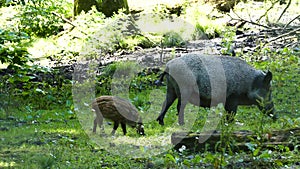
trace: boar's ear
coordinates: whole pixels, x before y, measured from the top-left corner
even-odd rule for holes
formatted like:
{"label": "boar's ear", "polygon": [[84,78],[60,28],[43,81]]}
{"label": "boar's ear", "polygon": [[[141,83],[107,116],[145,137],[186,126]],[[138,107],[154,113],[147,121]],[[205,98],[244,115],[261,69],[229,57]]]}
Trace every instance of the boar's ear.
{"label": "boar's ear", "polygon": [[264,84],[269,84],[272,79],[272,73],[269,71],[268,71],[265,76],[264,79]]}

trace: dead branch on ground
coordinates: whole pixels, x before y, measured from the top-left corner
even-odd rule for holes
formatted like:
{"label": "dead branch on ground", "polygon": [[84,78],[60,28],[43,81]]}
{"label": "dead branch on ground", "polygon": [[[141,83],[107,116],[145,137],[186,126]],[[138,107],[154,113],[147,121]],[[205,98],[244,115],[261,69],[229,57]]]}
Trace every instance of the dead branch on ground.
{"label": "dead branch on ground", "polygon": [[277,24],[278,23],[284,14],[290,6],[291,4],[291,0],[289,0],[289,1],[287,5],[284,9],[283,11],[277,20]]}
{"label": "dead branch on ground", "polygon": [[[71,28],[66,31],[68,32],[63,32],[57,35],[59,37],[66,33],[71,32],[74,28],[78,27],[69,20],[59,14],[55,12],[51,12],[52,14],[60,18],[66,23],[70,24],[72,27]],[[87,35],[88,35],[88,34],[81,30],[79,30],[82,34]]]}
{"label": "dead branch on ground", "polygon": [[[260,27],[260,30],[248,32],[239,30],[239,32],[243,32],[241,34],[237,35],[235,40],[233,43],[235,44],[235,48],[243,49],[238,51],[248,52],[252,52],[263,49],[267,45],[274,49],[277,49],[287,47],[293,48],[299,46],[300,29],[300,25],[294,26],[291,24],[299,18],[300,18],[300,15],[295,16],[294,18],[289,21],[283,26],[278,26],[278,24],[274,25],[266,25],[259,23],[262,17],[266,16],[268,11],[270,11],[270,7],[265,14],[255,21],[249,20],[243,18],[233,11],[234,17],[230,15],[231,21],[236,21],[240,23],[245,23],[256,26]],[[283,11],[278,19],[278,22],[287,10],[290,5],[290,1]],[[277,2],[272,3],[272,8],[273,8],[275,3],[280,1],[275,1]]]}

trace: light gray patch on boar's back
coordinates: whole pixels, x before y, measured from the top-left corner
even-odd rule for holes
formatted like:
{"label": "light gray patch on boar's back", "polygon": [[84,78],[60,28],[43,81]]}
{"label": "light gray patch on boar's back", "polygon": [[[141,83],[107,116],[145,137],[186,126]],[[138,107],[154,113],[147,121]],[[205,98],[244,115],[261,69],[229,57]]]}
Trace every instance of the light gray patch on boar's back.
{"label": "light gray patch on boar's back", "polygon": [[190,54],[188,58],[184,56],[180,58],[175,59],[167,63],[167,73],[171,76],[170,83],[174,84],[178,83],[176,91],[180,91],[180,96],[187,96],[188,101],[196,105],[199,105],[201,100],[198,95],[203,96],[203,99],[211,99],[211,106],[216,105],[219,103],[225,103],[226,97],[226,89],[227,87],[225,74],[221,57],[210,56],[204,57],[194,54]]}
{"label": "light gray patch on boar's back", "polygon": [[223,67],[224,67],[227,83],[228,88],[227,89],[227,96],[231,94],[235,94],[239,95],[244,93],[246,91],[250,91],[251,89],[251,84],[258,75],[261,74],[261,71],[255,69],[249,65],[244,61],[238,58],[222,56],[221,58]]}

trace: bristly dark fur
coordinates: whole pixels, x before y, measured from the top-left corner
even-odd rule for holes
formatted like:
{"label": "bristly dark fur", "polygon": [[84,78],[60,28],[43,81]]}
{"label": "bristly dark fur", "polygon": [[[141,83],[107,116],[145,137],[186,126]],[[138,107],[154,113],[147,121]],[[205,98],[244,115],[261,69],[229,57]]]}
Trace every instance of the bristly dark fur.
{"label": "bristly dark fur", "polygon": [[[179,117],[179,124],[184,124],[184,108],[188,102],[201,107],[208,107],[215,106],[220,103],[224,103],[225,109],[229,114],[229,117],[233,117],[235,114],[239,105],[256,105],[264,112],[265,109],[270,115],[274,112],[272,99],[271,97],[270,82],[272,79],[272,72],[266,73],[262,71],[254,68],[239,58],[235,57],[210,55],[192,54],[188,54],[181,57],[173,59],[166,64],[166,68],[157,82],[157,84],[161,84],[163,80],[164,76],[166,76],[167,94],[160,114],[157,119],[162,126],[164,124],[163,119],[168,109],[177,98],[178,100],[177,109]],[[262,99],[262,98],[267,100],[268,104],[261,106],[258,101]]]}

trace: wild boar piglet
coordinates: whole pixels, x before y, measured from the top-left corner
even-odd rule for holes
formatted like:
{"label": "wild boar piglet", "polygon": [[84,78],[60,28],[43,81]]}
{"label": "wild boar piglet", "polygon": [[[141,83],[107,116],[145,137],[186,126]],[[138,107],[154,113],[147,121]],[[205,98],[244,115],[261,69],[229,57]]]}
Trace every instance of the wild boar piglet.
{"label": "wild boar piglet", "polygon": [[96,98],[94,102],[92,104],[92,108],[94,112],[95,110],[96,116],[96,117],[94,121],[93,132],[96,133],[97,123],[100,129],[103,123],[103,118],[107,119],[114,122],[113,130],[112,130],[111,134],[114,135],[120,123],[123,131],[124,136],[127,132],[126,129],[126,125],[128,125],[134,128],[136,128],[137,132],[141,135],[145,135],[144,131],[144,127],[142,123],[142,119],[139,114],[136,108],[129,101],[116,96],[103,96]]}

